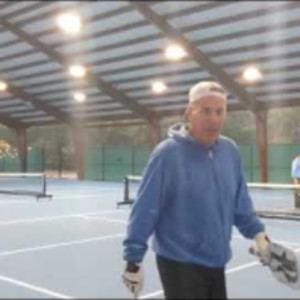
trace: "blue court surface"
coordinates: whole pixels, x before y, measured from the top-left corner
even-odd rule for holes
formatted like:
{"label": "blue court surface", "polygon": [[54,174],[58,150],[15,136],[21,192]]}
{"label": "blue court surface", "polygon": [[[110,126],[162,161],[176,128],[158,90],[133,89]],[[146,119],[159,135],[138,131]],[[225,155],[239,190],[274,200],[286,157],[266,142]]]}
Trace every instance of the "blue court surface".
{"label": "blue court surface", "polygon": [[[118,210],[115,204],[123,199],[123,183],[101,182],[51,179],[48,182],[48,192],[54,195],[52,200],[42,199],[38,201],[33,197],[24,196],[0,195],[0,298],[59,298],[63,299],[80,298],[133,298],[123,285],[121,278],[124,266],[122,258],[122,243],[126,228],[126,224],[130,210],[130,206],[121,206]],[[235,230],[232,241],[233,257],[227,267],[228,298],[300,298],[300,290],[294,290],[285,286],[274,279],[267,267],[263,267],[253,256],[248,253],[248,249],[252,242],[245,239]],[[266,225],[271,238],[293,248],[300,253],[300,222],[264,219]],[[145,286],[140,299],[163,298],[162,292],[154,259],[154,255],[150,248],[146,256],[144,264],[145,276]],[[272,196],[278,200],[278,194]]]}

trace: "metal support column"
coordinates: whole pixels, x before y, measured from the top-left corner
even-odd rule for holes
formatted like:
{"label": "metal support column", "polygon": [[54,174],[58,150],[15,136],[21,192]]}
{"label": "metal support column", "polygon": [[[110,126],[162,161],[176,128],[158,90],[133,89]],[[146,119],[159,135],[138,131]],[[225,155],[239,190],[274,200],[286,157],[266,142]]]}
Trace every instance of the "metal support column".
{"label": "metal support column", "polygon": [[158,119],[154,119],[150,124],[150,144],[152,145],[156,145],[160,142],[161,138],[161,130],[160,123]]}
{"label": "metal support column", "polygon": [[75,126],[72,128],[73,132],[74,147],[75,161],[76,167],[77,179],[82,180],[84,179],[85,159],[85,154],[87,135],[85,128],[81,126]]}
{"label": "metal support column", "polygon": [[20,160],[20,171],[23,172],[27,172],[27,137],[26,128],[22,127],[18,128],[16,128],[14,129],[16,136],[17,145],[17,149]]}
{"label": "metal support column", "polygon": [[263,182],[268,182],[268,166],[267,161],[268,163],[267,152],[268,148],[267,143],[267,112],[266,110],[262,110],[260,111],[256,111],[255,113],[256,125],[256,142],[258,149],[259,158],[260,170],[260,181]]}

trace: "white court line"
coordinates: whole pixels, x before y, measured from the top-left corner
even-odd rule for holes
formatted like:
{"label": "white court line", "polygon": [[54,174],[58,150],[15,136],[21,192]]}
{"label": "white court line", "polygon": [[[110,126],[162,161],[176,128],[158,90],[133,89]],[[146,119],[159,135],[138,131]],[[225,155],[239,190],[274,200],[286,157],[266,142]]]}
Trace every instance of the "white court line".
{"label": "white court line", "polygon": [[151,293],[138,297],[138,299],[145,299],[152,298],[156,296],[161,295],[164,293],[162,290],[161,290]]}
{"label": "white court line", "polygon": [[121,185],[117,187],[101,187],[97,186],[91,187],[78,187],[78,185],[71,186],[65,187],[52,186],[48,184],[48,190],[55,190],[59,192],[63,192],[68,193],[71,187],[72,188],[76,191],[89,192],[91,192],[91,190],[98,192],[107,191],[120,191],[120,187],[124,187]]}
{"label": "white court line", "polygon": [[95,197],[96,196],[110,194],[123,195],[123,193],[120,189],[118,190],[92,190],[91,192],[91,189],[87,190],[81,190],[73,189],[72,194],[71,194],[69,190],[65,192],[64,191],[60,191],[54,188],[52,192],[50,189],[46,190],[50,193],[54,194],[56,196],[65,197],[69,197],[71,198],[73,193],[77,196],[81,195],[84,196],[84,195],[88,196],[90,195]]}
{"label": "white court line", "polygon": [[38,292],[39,292],[48,296],[49,296],[61,299],[73,299],[75,298],[62,294],[58,293],[33,285],[8,277],[0,275],[0,281],[4,281],[18,286],[24,287],[31,290]]}
{"label": "white court line", "polygon": [[67,199],[71,200],[76,199],[84,199],[91,198],[100,199],[109,196],[114,196],[117,198],[119,198],[121,194],[122,193],[104,192],[106,193],[101,192],[101,194],[96,194],[94,193],[90,195],[85,194],[83,195],[69,196],[63,195],[59,195],[51,194],[53,195],[53,199],[57,199],[62,200]]}
{"label": "white court line", "polygon": [[0,222],[0,226],[12,225],[14,224],[25,223],[29,223],[40,222],[56,220],[60,219],[77,217],[81,217],[85,215],[96,215],[109,214],[119,212],[124,212],[124,210],[114,209],[116,210],[99,211],[85,212],[76,214],[64,215],[48,217],[35,218],[29,219],[22,219],[7,221]]}
{"label": "white court line", "polygon": [[25,203],[23,204],[32,203],[36,203],[36,201],[32,200],[34,201],[30,200],[1,200],[0,198],[0,206],[11,204],[16,204]]}
{"label": "white court line", "polygon": [[105,218],[99,217],[93,217],[86,215],[87,216],[82,216],[82,218],[87,219],[89,219],[99,221],[110,222],[114,223],[118,223],[127,224],[127,221],[122,220],[118,219]]}
{"label": "white court line", "polygon": [[82,244],[90,242],[103,241],[105,240],[117,238],[124,237],[124,233],[120,234],[117,234],[92,238],[77,240],[66,242],[41,246],[19,249],[10,251],[0,252],[0,257],[13,255],[16,254],[32,252],[38,251],[45,250],[62,247],[70,246],[78,244]]}
{"label": "white court line", "polygon": [[124,194],[123,193],[123,192],[119,190],[120,191],[94,191],[94,189],[91,193],[91,190],[87,191],[81,191],[73,190],[71,194],[70,191],[68,193],[60,192],[54,189],[52,193],[50,190],[46,190],[50,193],[57,197],[66,197],[70,198],[82,196],[90,196],[97,197],[103,195],[108,195],[114,194],[119,196]]}

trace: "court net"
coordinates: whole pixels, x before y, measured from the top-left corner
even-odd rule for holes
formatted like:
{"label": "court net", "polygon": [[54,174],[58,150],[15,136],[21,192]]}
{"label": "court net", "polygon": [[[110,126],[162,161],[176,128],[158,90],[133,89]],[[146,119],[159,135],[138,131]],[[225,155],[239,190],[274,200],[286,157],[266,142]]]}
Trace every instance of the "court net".
{"label": "court net", "polygon": [[[298,220],[300,221],[300,185],[288,184],[266,183],[248,183],[249,192],[253,202],[255,209],[257,215],[264,218],[271,218],[289,220]],[[136,197],[139,185],[142,177],[138,176],[129,175],[124,177],[124,190],[123,201],[117,203],[117,206],[124,205],[132,205]],[[296,199],[295,193],[299,194],[299,195]]]}
{"label": "court net", "polygon": [[47,194],[47,179],[45,173],[0,173],[0,194],[17,195],[29,196],[33,196],[37,198],[37,200],[40,198],[47,198],[51,199],[52,195]]}

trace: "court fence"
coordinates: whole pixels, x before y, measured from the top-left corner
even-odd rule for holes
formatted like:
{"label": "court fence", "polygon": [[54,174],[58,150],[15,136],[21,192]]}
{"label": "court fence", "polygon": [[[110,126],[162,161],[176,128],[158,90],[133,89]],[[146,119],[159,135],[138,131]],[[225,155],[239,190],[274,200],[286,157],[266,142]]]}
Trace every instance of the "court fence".
{"label": "court fence", "polygon": [[[99,147],[95,146],[89,148],[86,154],[85,175],[85,179],[98,180],[114,180],[118,181],[123,180],[125,175],[141,175],[153,148],[149,146],[139,147],[121,146],[105,146]],[[273,144],[268,146],[268,172],[269,182],[274,182],[291,183],[291,164],[294,157],[300,153],[300,145],[294,144]],[[258,155],[258,150],[256,145],[239,145],[240,152],[242,158],[244,174],[248,182],[256,182],[260,181],[260,171]]]}
{"label": "court fence", "polygon": [[[85,179],[90,180],[113,181],[122,181],[126,175],[141,175],[146,165],[153,148],[152,146],[91,146],[87,148],[85,158]],[[300,144],[273,144],[268,146],[268,174],[269,182],[291,183],[291,164],[294,157],[300,154]],[[45,150],[36,147],[28,151],[27,162],[27,172],[56,172],[59,178],[64,171],[73,172],[75,173],[75,167],[69,164],[67,165],[61,162],[50,164],[45,162]],[[260,172],[257,145],[239,145],[245,177],[248,182],[256,182],[260,181]],[[0,172],[19,172],[20,168],[19,157],[4,156],[0,158]]]}

